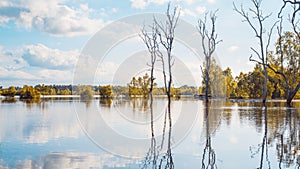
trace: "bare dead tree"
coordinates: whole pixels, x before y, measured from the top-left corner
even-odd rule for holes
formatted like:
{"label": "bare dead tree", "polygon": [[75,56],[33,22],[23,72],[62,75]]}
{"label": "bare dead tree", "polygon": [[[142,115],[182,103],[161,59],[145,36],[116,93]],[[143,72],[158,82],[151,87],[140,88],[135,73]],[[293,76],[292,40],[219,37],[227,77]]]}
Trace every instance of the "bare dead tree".
{"label": "bare dead tree", "polygon": [[[160,41],[160,42],[165,49],[167,54],[166,53],[167,57],[161,56],[160,58],[162,59],[160,59],[162,63],[165,86],[166,93],[169,101],[171,100],[171,96],[172,78],[172,68],[174,64],[174,58],[172,55],[172,51],[174,43],[175,33],[175,29],[177,25],[180,14],[180,11],[178,7],[174,8],[173,12],[170,11],[170,4],[169,2],[167,9],[166,15],[166,19],[165,23],[154,18],[154,22],[155,24],[158,28],[158,34]],[[167,80],[166,70],[169,76]]]}
{"label": "bare dead tree", "polygon": [[152,95],[154,84],[155,79],[154,76],[155,62],[156,64],[157,57],[161,57],[162,55],[162,54],[159,49],[159,45],[157,27],[154,23],[150,28],[151,28],[151,32],[148,32],[145,27],[145,25],[141,31],[140,37],[143,41],[147,48],[150,55],[150,63],[148,63],[148,66],[150,66],[150,88],[149,92],[151,96]]}
{"label": "bare dead tree", "polygon": [[[166,19],[164,22],[160,21],[158,21],[154,16],[154,21],[155,27],[156,25],[158,29],[157,33],[159,38],[160,43],[166,51],[166,56],[162,55],[159,56],[160,60],[162,63],[164,82],[165,91],[167,95],[168,99],[168,106],[167,110],[168,114],[169,133],[168,138],[167,151],[165,155],[161,161],[160,160],[159,168],[161,168],[163,160],[164,159],[166,160],[165,164],[165,168],[168,168],[173,169],[174,167],[173,156],[172,158],[171,141],[172,120],[171,113],[171,90],[173,82],[172,72],[172,68],[174,64],[175,60],[173,54],[172,56],[172,51],[174,46],[175,34],[175,28],[177,27],[178,21],[180,14],[180,9],[176,6],[172,12],[170,9],[171,3],[169,3],[167,9],[166,15]],[[167,72],[168,74],[168,79],[167,76]]]}
{"label": "bare dead tree", "polygon": [[255,34],[255,36],[259,41],[259,50],[252,48],[254,47],[249,48],[254,52],[258,59],[254,59],[252,54],[248,60],[258,63],[263,66],[264,75],[264,79],[263,94],[262,99],[263,105],[266,101],[267,95],[267,84],[268,74],[267,69],[268,61],[269,49],[268,49],[270,44],[272,32],[278,21],[274,23],[271,27],[269,32],[266,32],[265,20],[269,19],[272,14],[264,15],[261,9],[261,6],[262,0],[251,0],[252,3],[254,7],[250,8],[246,11],[243,6],[242,4],[239,10],[233,2],[234,10],[238,13],[244,18],[243,22],[247,22]]}
{"label": "bare dead tree", "polygon": [[218,36],[216,32],[216,20],[217,18],[216,13],[217,11],[210,13],[211,28],[209,28],[207,19],[208,13],[206,13],[204,19],[199,19],[198,22],[197,28],[201,38],[203,52],[205,57],[205,68],[203,69],[201,65],[202,75],[202,76],[205,82],[206,91],[205,92],[205,98],[207,103],[209,101],[208,97],[208,93],[210,86],[210,69],[212,57],[217,45],[222,41],[218,40]]}
{"label": "bare dead tree", "polygon": [[278,46],[279,47],[278,52],[280,56],[280,70],[278,70],[271,65],[268,62],[267,67],[275,73],[279,75],[283,78],[285,85],[285,93],[286,103],[288,107],[292,106],[291,104],[293,99],[300,87],[300,81],[294,89],[292,85],[292,84],[289,83],[288,77],[284,69],[284,56],[282,40],[283,35],[282,34],[282,19],[281,17],[280,26],[279,25],[277,29],[278,29],[278,33],[279,37]]}
{"label": "bare dead tree", "polygon": [[[291,13],[288,18],[292,26],[294,32],[298,39],[300,40],[300,33],[299,29],[300,29],[299,25],[300,19],[297,17],[299,17],[300,9],[300,1],[298,0],[283,0],[283,4],[284,3],[280,10],[278,14],[278,17],[282,19],[283,15],[282,17],[283,10],[289,6],[293,9]],[[281,71],[278,71],[270,66],[268,67],[277,74],[281,75],[285,81],[286,95],[286,102],[288,106],[291,106],[291,103],[296,94],[300,88],[300,82],[298,82],[298,83],[295,88],[294,88],[288,84],[288,81],[286,76],[284,73],[283,69],[283,65],[281,63]],[[283,64],[283,58],[282,45],[281,40],[279,40],[279,45],[280,49],[279,50],[281,57],[281,61]],[[280,39],[282,37],[282,25],[281,23],[280,28],[278,28],[278,33]]]}
{"label": "bare dead tree", "polygon": [[284,9],[288,7],[286,6],[290,5],[292,8],[293,9],[290,16],[289,17],[289,21],[291,22],[294,32],[298,37],[300,40],[300,33],[299,28],[300,30],[299,24],[300,20],[297,17],[300,12],[300,1],[298,0],[283,0],[283,4],[284,3],[280,10],[280,11],[278,15],[280,17]]}
{"label": "bare dead tree", "polygon": [[150,63],[147,65],[150,66],[150,88],[149,92],[150,96],[150,105],[151,125],[151,142],[149,150],[144,161],[144,163],[143,168],[147,168],[147,164],[151,164],[152,168],[157,168],[157,162],[159,154],[159,153],[156,141],[154,129],[154,125],[153,104],[153,94],[154,82],[155,78],[154,77],[154,73],[155,65],[157,58],[162,56],[161,52],[159,50],[159,45],[157,27],[154,23],[151,27],[150,25],[151,32],[148,32],[144,26],[141,32],[143,32],[138,36],[140,36],[147,48],[150,55]]}

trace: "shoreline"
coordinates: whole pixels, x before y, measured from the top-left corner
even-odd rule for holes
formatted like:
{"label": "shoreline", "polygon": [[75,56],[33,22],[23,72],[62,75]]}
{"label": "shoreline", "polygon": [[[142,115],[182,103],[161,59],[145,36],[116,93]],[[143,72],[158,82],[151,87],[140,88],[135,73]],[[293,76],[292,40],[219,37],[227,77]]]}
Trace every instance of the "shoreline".
{"label": "shoreline", "polygon": [[[68,98],[72,99],[74,98],[79,99],[80,97],[80,95],[41,95],[40,98],[42,99],[55,98],[59,99],[62,98]],[[257,103],[261,102],[261,99],[231,99],[225,98],[227,99],[211,99],[209,100],[218,101],[222,101],[239,102],[257,102]],[[143,96],[139,96],[131,97],[123,95],[119,95],[121,96],[115,96],[110,99],[125,98],[143,98]],[[268,99],[267,102],[286,102],[286,100],[284,99]],[[194,99],[195,100],[204,100],[202,99],[195,98],[194,97],[193,95],[182,95],[179,97],[183,98],[194,98]],[[161,95],[156,95],[158,96],[154,96],[154,98],[167,98],[167,96]],[[98,95],[94,95],[93,97],[94,99],[98,99],[102,97]],[[296,99],[291,102],[300,102],[300,99]],[[3,96],[0,96],[0,99],[4,99],[7,97]],[[19,99],[21,97],[17,96],[14,96],[15,99]]]}

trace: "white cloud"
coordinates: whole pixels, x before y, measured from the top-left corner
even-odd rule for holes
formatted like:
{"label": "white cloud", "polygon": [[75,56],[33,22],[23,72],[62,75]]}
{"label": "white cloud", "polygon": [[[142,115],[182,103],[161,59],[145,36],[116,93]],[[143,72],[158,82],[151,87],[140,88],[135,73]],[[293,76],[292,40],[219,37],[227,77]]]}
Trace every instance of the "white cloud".
{"label": "white cloud", "polygon": [[185,0],[187,4],[192,4],[197,0]]}
{"label": "white cloud", "polygon": [[209,4],[210,3],[212,4],[215,3],[216,0],[207,0]]}
{"label": "white cloud", "polygon": [[[132,8],[143,9],[147,6],[151,4],[153,4],[162,5],[167,3],[171,1],[169,0],[130,0]],[[195,2],[197,0],[172,0],[176,2],[181,2],[189,4],[189,5]]]}
{"label": "white cloud", "polygon": [[81,4],[79,8],[74,8],[63,4],[64,1],[55,0],[51,1],[45,0],[41,0],[37,1],[33,0],[25,1],[11,3],[6,3],[2,2],[0,5],[2,11],[2,15],[0,18],[0,24],[4,24],[11,20],[15,21],[16,25],[29,29],[33,28],[45,33],[56,36],[74,36],[79,35],[92,34],[102,26],[105,25],[103,21],[99,19],[91,18],[90,16],[94,11],[89,8],[87,4]]}
{"label": "white cloud", "polygon": [[25,72],[21,70],[8,69],[3,67],[0,67],[0,79],[8,79],[13,80],[17,79],[22,80],[30,80],[39,79],[39,78],[29,73]]}
{"label": "white cloud", "polygon": [[192,10],[188,9],[183,9],[182,8],[181,13],[182,16],[189,15],[195,17],[196,15]]}
{"label": "white cloud", "polygon": [[142,9],[146,7],[147,6],[147,2],[144,0],[130,0],[131,2],[132,9],[133,8]]}
{"label": "white cloud", "polygon": [[43,69],[37,72],[37,76],[39,76],[41,80],[42,79],[46,81],[61,82],[67,82],[65,81],[71,82],[73,78],[73,71],[69,70],[55,70],[47,69]]}
{"label": "white cloud", "polygon": [[158,5],[162,5],[166,3],[170,2],[170,0],[148,0],[149,3],[158,4]]}
{"label": "white cloud", "polygon": [[118,12],[118,8],[113,8],[110,10],[114,13]]}
{"label": "white cloud", "polygon": [[233,52],[237,51],[238,49],[239,51],[239,47],[235,45],[233,45],[229,47],[228,50],[228,51]]}
{"label": "white cloud", "polygon": [[40,44],[36,45],[30,45],[25,47],[24,52],[22,55],[22,58],[27,61],[30,66],[40,67],[44,68],[53,69],[68,69],[72,68],[76,64],[78,56],[79,56],[79,52],[75,50],[71,51],[61,51],[57,49],[52,49]]}
{"label": "white cloud", "polygon": [[[113,14],[118,12],[119,10],[119,8],[112,7],[114,8],[101,8],[98,10],[98,14],[99,12],[100,16],[105,17],[107,17]],[[110,21],[108,21],[104,24],[109,24]]]}
{"label": "white cloud", "polygon": [[204,6],[198,6],[196,9],[196,11],[200,14],[202,14],[206,12],[206,7]]}
{"label": "white cloud", "polygon": [[24,81],[24,80],[32,82],[35,84],[38,83],[48,82],[61,83],[71,83],[73,76],[73,69],[76,64],[79,53],[75,50],[68,51],[64,51],[57,49],[53,49],[41,44],[36,45],[29,45],[24,47],[24,48],[12,51],[6,50],[0,46],[0,79],[3,81]]}

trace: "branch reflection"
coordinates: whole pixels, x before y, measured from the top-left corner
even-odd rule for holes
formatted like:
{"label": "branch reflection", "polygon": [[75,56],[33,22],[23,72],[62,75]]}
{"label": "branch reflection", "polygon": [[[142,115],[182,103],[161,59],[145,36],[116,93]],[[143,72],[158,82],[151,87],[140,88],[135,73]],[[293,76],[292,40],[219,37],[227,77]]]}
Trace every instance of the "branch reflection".
{"label": "branch reflection", "polygon": [[211,125],[210,123],[212,119],[215,120],[213,115],[211,115],[215,113],[210,114],[209,110],[210,108],[210,103],[205,103],[204,123],[205,125],[205,136],[206,140],[204,150],[203,148],[202,161],[202,169],[210,168],[212,169],[217,168],[216,159],[216,153],[213,147],[212,146],[211,140],[211,136],[214,131],[213,130],[211,130],[215,128],[209,125]]}
{"label": "branch reflection", "polygon": [[[260,160],[258,169],[269,168],[276,166],[276,168],[300,168],[300,118],[299,109],[291,108],[287,108],[281,105],[273,104],[256,111],[255,110],[256,117],[254,118],[256,127],[259,128],[263,127],[263,134],[262,141],[257,148],[253,147],[249,147],[252,154],[251,157],[253,158],[259,154]],[[274,147],[274,144],[276,148],[277,160],[277,164],[275,161],[271,161],[269,157],[269,148]]]}
{"label": "branch reflection", "polygon": [[[157,140],[157,136],[155,134],[154,118],[153,113],[154,115],[153,108],[153,98],[154,97],[150,96],[150,103],[151,123],[150,122],[151,130],[151,136],[150,147],[143,161],[141,169],[145,169],[150,168],[155,169],[159,169],[163,168],[168,169],[174,169],[175,166],[174,163],[172,152],[172,144],[171,140],[172,136],[172,120],[171,113],[172,115],[171,106],[171,102],[168,102],[168,106],[165,111],[164,114],[164,121],[162,134],[161,141]],[[161,144],[157,144],[158,141]],[[167,128],[169,130],[166,132]]]}
{"label": "branch reflection", "polygon": [[276,140],[276,146],[277,154],[279,161],[279,165],[277,166],[281,169],[282,168],[288,168],[293,167],[294,164],[296,168],[300,168],[300,123],[299,114],[292,110],[293,109],[288,109],[285,115],[285,119],[283,123],[283,125],[281,129],[276,131],[274,140]]}

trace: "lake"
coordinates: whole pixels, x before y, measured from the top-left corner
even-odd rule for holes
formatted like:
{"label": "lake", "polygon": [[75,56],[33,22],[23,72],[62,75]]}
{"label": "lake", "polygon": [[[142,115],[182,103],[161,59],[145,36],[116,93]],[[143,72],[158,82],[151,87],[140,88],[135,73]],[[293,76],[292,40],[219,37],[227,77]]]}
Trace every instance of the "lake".
{"label": "lake", "polygon": [[300,102],[294,102],[294,108],[287,108],[283,102],[270,102],[265,109],[259,103],[249,102],[211,101],[208,107],[202,101],[191,98],[185,98],[173,100],[169,110],[167,100],[163,98],[154,98],[153,102],[142,98],[132,99],[121,98],[112,100],[98,99],[88,101],[57,99],[50,99],[35,103],[28,103],[16,100],[13,104],[2,99],[0,105],[0,168],[44,168],[48,169],[89,168],[117,169],[134,168],[175,168],[179,169],[218,168],[222,169],[287,168],[300,168]]}

